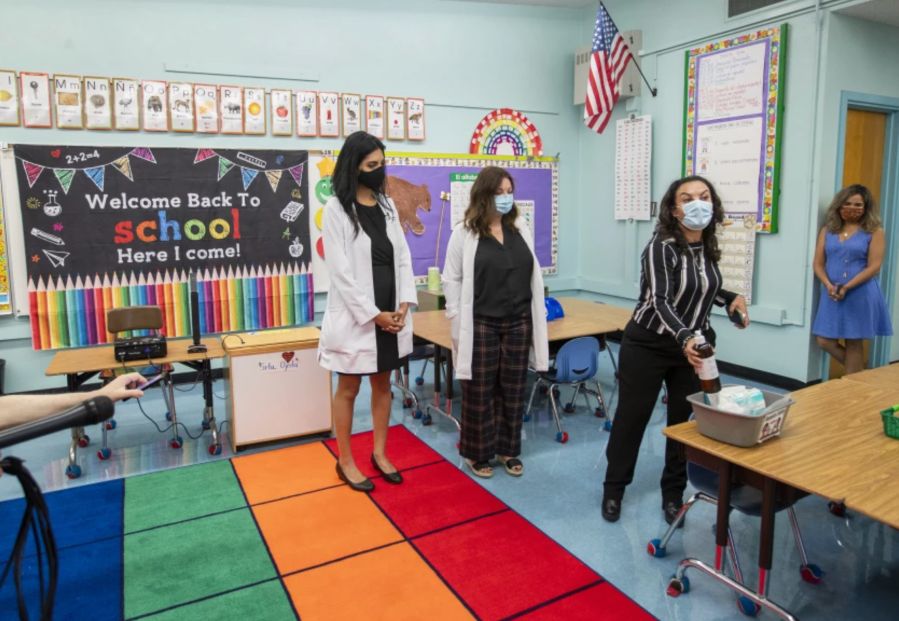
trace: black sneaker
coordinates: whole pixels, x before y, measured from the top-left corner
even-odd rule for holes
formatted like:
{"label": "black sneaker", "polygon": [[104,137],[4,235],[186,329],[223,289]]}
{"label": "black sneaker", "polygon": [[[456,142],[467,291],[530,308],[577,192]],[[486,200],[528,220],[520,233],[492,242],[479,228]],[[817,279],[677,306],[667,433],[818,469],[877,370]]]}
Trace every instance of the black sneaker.
{"label": "black sneaker", "polygon": [[619,520],[621,511],[621,501],[612,499],[603,499],[602,504],[602,517],[609,522],[616,522]]}
{"label": "black sneaker", "polygon": [[[670,525],[676,520],[680,511],[683,506],[683,502],[680,500],[670,500],[663,503],[663,509],[666,523]],[[685,523],[685,518],[683,518],[677,528],[683,528]]]}

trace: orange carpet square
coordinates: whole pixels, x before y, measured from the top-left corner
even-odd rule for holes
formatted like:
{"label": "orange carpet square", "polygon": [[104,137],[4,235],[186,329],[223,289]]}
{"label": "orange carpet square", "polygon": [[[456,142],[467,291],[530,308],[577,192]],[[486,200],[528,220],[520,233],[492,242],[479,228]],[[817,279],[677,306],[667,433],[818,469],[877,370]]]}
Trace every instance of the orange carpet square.
{"label": "orange carpet square", "polygon": [[248,500],[251,505],[335,486],[342,484],[335,471],[336,459],[321,442],[303,445],[236,458],[232,461]]}
{"label": "orange carpet square", "polygon": [[622,621],[654,621],[654,617],[640,607],[609,583],[603,583],[561,599],[527,614],[517,617],[516,621]]}
{"label": "orange carpet square", "polygon": [[[435,462],[444,459],[441,455],[432,449],[401,424],[388,428],[387,454],[393,464],[397,469],[402,470]],[[352,435],[351,443],[354,459],[357,466],[364,475],[368,477],[379,476],[370,463],[373,445],[373,435],[371,431]],[[335,439],[325,440],[325,443],[335,455],[339,453]]]}
{"label": "orange carpet square", "polygon": [[446,621],[473,621],[474,618],[413,549],[406,542],[287,577],[284,581],[299,616],[304,621]]}
{"label": "orange carpet square", "polygon": [[370,496],[390,518],[406,537],[410,538],[506,509],[504,504],[449,462],[443,462],[403,472],[404,484],[396,486],[377,482],[376,489]]}
{"label": "orange carpet square", "polygon": [[366,495],[342,486],[252,507],[255,517],[281,576],[402,540],[402,536]]}
{"label": "orange carpet square", "polygon": [[[430,564],[483,621],[494,621],[527,611],[536,606],[594,583],[601,579],[597,574],[519,515],[509,511],[464,524],[415,540],[414,544]],[[521,580],[511,579],[511,576],[529,577]]]}

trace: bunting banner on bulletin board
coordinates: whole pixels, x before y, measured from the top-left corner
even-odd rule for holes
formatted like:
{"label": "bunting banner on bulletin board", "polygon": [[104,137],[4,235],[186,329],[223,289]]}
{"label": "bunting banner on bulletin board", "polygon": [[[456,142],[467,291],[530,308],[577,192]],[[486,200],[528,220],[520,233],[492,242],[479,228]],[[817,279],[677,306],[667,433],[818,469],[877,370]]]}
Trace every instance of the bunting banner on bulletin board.
{"label": "bunting banner on bulletin board", "polygon": [[12,314],[9,275],[5,237],[5,225],[3,217],[3,200],[2,187],[0,187],[0,315]]}
{"label": "bunting banner on bulletin board", "polygon": [[[108,343],[114,338],[105,330],[105,316],[108,309],[141,304],[158,305],[164,310],[164,333],[171,338],[190,335],[189,276],[194,272],[199,282],[201,332],[212,333],[295,325],[314,319],[309,219],[304,206],[308,203],[307,151],[92,147],[14,146],[17,163],[26,254],[31,325],[34,348],[40,350]],[[268,182],[253,181],[263,172]]]}

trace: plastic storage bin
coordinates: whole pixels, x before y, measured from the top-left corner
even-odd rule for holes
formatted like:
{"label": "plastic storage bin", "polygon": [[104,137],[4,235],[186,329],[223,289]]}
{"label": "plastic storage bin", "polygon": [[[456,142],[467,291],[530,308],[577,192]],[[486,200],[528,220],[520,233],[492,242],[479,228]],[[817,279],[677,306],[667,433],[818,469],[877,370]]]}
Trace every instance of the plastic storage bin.
{"label": "plastic storage bin", "polygon": [[699,432],[703,435],[725,443],[741,447],[750,447],[765,441],[780,434],[785,422],[790,406],[796,402],[789,396],[762,390],[766,406],[765,412],[757,416],[744,415],[723,411],[705,404],[704,392],[688,396],[688,401],[692,404]]}

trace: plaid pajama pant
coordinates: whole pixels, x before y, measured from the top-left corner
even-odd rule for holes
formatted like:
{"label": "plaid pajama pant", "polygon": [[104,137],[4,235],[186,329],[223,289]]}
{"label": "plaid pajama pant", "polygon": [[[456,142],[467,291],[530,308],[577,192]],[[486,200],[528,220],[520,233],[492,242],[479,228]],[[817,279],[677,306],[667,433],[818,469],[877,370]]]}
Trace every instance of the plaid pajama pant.
{"label": "plaid pajama pant", "polygon": [[472,358],[472,379],[461,381],[463,397],[462,409],[460,455],[476,462],[495,459],[496,455],[515,457],[520,456],[525,391],[529,351],[532,341],[532,322],[530,314],[503,319],[475,316]]}

